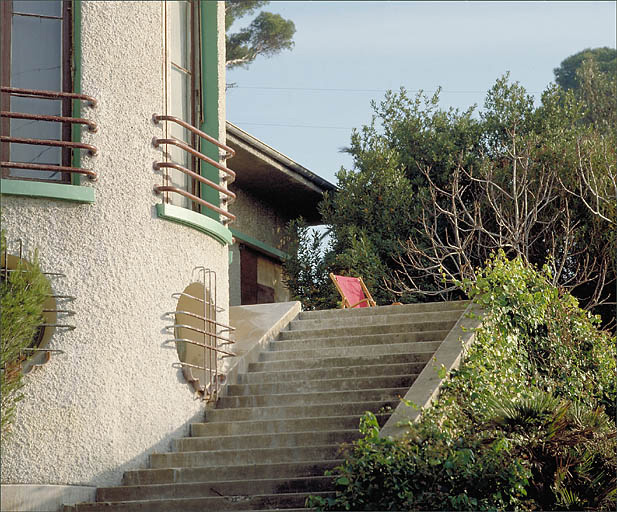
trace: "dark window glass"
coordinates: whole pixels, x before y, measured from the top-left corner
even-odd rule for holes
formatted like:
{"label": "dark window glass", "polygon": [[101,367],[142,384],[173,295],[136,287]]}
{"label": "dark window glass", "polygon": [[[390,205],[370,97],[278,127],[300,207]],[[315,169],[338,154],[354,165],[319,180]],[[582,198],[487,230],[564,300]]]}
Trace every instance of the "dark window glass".
{"label": "dark window glass", "polygon": [[[1,22],[3,35],[2,48],[2,63],[3,69],[2,84],[14,88],[70,92],[72,88],[70,65],[71,51],[71,2],[56,0],[39,1],[9,0],[2,1]],[[57,147],[13,142],[2,144],[2,161],[51,165],[70,165],[71,150]],[[13,118],[2,120],[2,134],[27,139],[52,140],[71,140],[71,124],[54,122]],[[3,110],[32,114],[62,116],[71,116],[71,100],[52,100],[3,94],[2,103]],[[11,178],[58,182],[70,182],[70,175],[59,172],[2,168],[3,178]]]}

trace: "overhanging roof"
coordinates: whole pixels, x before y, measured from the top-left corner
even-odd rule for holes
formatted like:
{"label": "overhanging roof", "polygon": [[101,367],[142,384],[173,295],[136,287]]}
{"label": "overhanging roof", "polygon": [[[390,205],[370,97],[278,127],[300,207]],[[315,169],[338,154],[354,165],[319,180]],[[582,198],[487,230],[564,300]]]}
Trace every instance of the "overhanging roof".
{"label": "overhanging roof", "polygon": [[234,186],[250,192],[272,204],[281,211],[292,218],[302,216],[310,223],[315,224],[321,221],[316,207],[321,200],[324,192],[336,190],[335,185],[320,177],[296,162],[231,123],[226,123],[227,144],[236,151],[236,155],[227,161],[227,166],[237,174]]}

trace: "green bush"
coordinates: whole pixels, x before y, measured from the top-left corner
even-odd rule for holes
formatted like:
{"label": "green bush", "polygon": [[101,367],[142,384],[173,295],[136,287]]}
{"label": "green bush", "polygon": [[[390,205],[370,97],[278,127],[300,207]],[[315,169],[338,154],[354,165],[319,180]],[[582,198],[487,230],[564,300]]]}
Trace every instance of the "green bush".
{"label": "green bush", "polygon": [[[43,320],[43,305],[50,290],[48,282],[41,271],[35,253],[32,263],[22,260],[14,271],[9,273],[6,279],[3,271],[0,283],[0,303],[1,307],[0,326],[0,369],[1,425],[2,442],[9,434],[17,402],[23,398],[20,390],[23,386],[21,365],[26,356],[24,351],[32,342],[39,326]],[[4,254],[6,239],[2,233],[0,251]]]}
{"label": "green bush", "polygon": [[508,261],[502,253],[488,262],[476,283],[460,283],[468,295],[485,308],[486,315],[460,368],[450,374],[436,404],[425,412],[417,423],[408,425],[407,435],[397,440],[378,438],[379,428],[373,414],[366,414],[361,423],[362,438],[353,444],[344,463],[333,471],[337,489],[336,498],[327,499],[312,497],[309,504],[321,510],[615,510],[617,459],[615,416],[616,387],[615,380],[615,338],[598,329],[599,320],[579,309],[575,299],[550,285],[546,269],[540,271],[517,260]]}

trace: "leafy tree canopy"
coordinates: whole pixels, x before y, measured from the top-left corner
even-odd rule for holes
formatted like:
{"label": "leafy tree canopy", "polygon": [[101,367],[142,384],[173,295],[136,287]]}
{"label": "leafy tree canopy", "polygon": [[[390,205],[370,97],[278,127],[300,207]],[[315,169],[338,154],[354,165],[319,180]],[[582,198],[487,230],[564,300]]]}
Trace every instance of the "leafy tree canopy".
{"label": "leafy tree canopy", "polygon": [[574,89],[579,89],[582,85],[577,74],[578,71],[586,60],[592,60],[597,64],[599,72],[610,75],[614,78],[617,74],[617,50],[609,47],[603,47],[592,49],[588,48],[570,56],[563,60],[559,66],[553,70],[555,77],[555,82],[565,90]]}
{"label": "leafy tree canopy", "polygon": [[[293,257],[287,269],[291,292],[308,307],[336,307],[326,272],[363,276],[377,302],[436,300],[430,297],[457,298],[462,292],[452,283],[462,277],[471,277],[492,251],[504,249],[510,257],[519,256],[539,266],[549,262],[555,270],[553,284],[572,290],[588,306],[614,300],[615,264],[614,260],[616,209],[614,197],[617,180],[614,146],[617,142],[617,116],[614,99],[615,80],[597,70],[597,62],[586,60],[578,71],[581,87],[577,92],[552,85],[543,92],[539,106],[518,82],[512,82],[506,73],[488,92],[484,106],[476,113],[475,106],[464,111],[440,108],[439,95],[410,97],[404,89],[387,93],[381,102],[373,102],[371,123],[353,131],[348,151],[353,159],[353,168],[338,171],[338,190],[326,196],[320,207],[323,221],[330,229],[330,243],[320,261],[315,246],[296,244],[305,251]],[[303,290],[309,292],[306,296],[293,286],[294,274],[309,254],[314,273]]]}
{"label": "leafy tree canopy", "polygon": [[[253,20],[249,26],[241,29],[236,33],[226,33],[226,52],[227,58],[226,66],[230,69],[236,67],[246,67],[255,60],[257,56],[261,55],[269,57],[294,46],[293,38],[296,29],[293,21],[285,19],[278,14],[262,11]],[[270,2],[266,0],[226,0],[226,32],[228,31],[237,19],[253,14]]]}

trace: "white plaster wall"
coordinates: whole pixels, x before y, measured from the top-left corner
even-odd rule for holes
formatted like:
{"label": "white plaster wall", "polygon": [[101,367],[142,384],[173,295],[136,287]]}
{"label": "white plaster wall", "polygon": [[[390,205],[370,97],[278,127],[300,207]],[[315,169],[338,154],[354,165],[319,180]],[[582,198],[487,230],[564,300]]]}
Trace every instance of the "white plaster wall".
{"label": "white plaster wall", "polygon": [[[86,108],[83,114],[99,123],[98,134],[84,133],[83,140],[100,148],[98,157],[85,157],[82,165],[96,169],[100,179],[95,184],[96,204],[84,205],[58,201],[2,196],[2,225],[11,239],[23,238],[26,250],[38,248],[43,269],[67,274],[55,291],[78,296],[73,306],[75,331],[54,335],[49,346],[63,350],[67,354],[53,357],[50,363],[26,377],[25,397],[18,409],[12,440],[3,447],[1,477],[3,483],[38,483],[96,485],[119,484],[123,470],[145,467],[148,453],[168,451],[171,439],[186,434],[188,422],[202,415],[202,402],[195,400],[180,371],[171,367],[178,360],[174,346],[162,345],[169,336],[162,330],[169,323],[162,313],[176,309],[172,293],[181,291],[190,283],[192,267],[203,264],[218,272],[218,303],[228,307],[228,248],[194,229],[154,217],[156,204],[161,200],[152,191],[162,180],[151,164],[161,156],[151,143],[154,136],[160,136],[160,130],[150,119],[164,108],[162,2],[118,2],[84,1],[82,9],[83,53],[83,92],[99,100],[97,109]],[[224,117],[223,99],[218,108]],[[221,139],[224,135],[224,124],[221,120]],[[220,84],[224,88],[224,71]]]}

